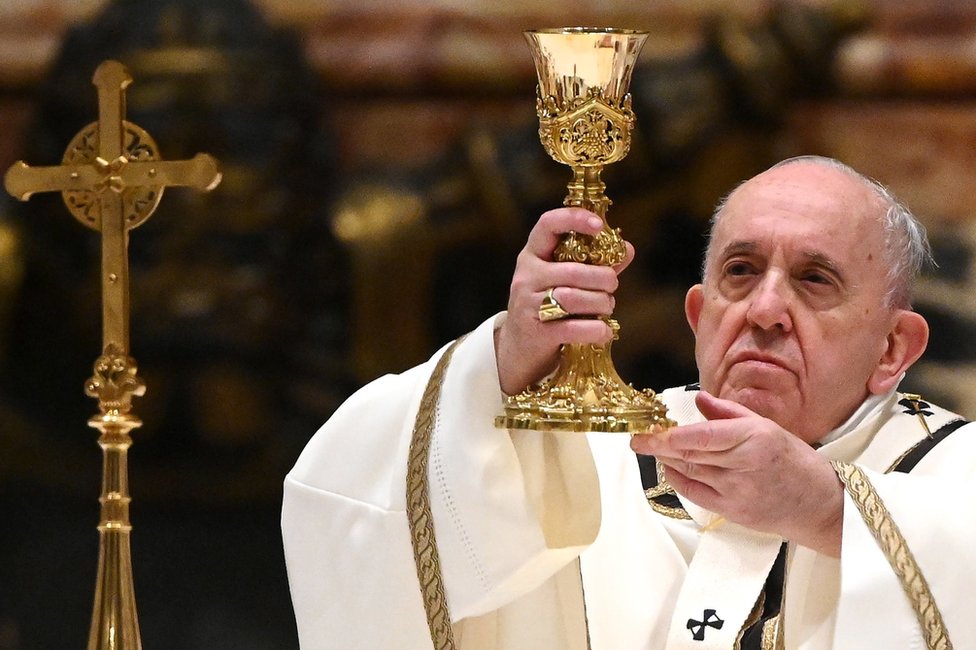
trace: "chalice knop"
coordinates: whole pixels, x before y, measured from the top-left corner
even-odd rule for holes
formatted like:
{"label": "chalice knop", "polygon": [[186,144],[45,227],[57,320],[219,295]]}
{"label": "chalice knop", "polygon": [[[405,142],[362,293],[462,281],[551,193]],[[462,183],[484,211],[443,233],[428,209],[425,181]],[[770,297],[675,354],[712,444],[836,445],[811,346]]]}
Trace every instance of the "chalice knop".
{"label": "chalice knop", "polygon": [[[615,266],[625,258],[626,249],[619,231],[608,226],[605,215],[610,204],[601,175],[603,166],[623,159],[629,150],[635,118],[628,89],[636,59],[648,33],[624,29],[575,27],[526,31],[538,75],[537,100],[540,139],[548,154],[559,163],[570,165],[573,175],[563,205],[584,207],[604,220],[602,232],[594,237],[572,232],[564,236],[554,253],[554,260]],[[672,426],[663,404],[651,389],[638,390],[623,381],[613,367],[609,343],[602,345],[563,344],[558,368],[552,376],[514,396],[506,397],[504,413],[494,420],[497,427],[519,429],[582,432],[587,431],[637,433],[659,430]],[[616,338],[620,327],[614,319],[605,317]]]}

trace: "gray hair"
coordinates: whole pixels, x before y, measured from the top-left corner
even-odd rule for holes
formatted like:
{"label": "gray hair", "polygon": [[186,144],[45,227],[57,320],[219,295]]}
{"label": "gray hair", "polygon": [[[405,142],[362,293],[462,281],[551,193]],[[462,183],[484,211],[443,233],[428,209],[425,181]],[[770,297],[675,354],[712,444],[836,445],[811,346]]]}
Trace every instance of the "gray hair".
{"label": "gray hair", "polygon": [[[924,267],[935,264],[932,255],[925,228],[906,206],[897,199],[886,186],[836,159],[815,155],[803,155],[786,159],[773,165],[771,169],[802,162],[818,164],[841,171],[862,182],[879,197],[887,209],[881,220],[883,229],[885,245],[885,260],[888,266],[887,278],[889,287],[883,301],[888,308],[910,308],[916,280]],[[711,243],[715,227],[729,199],[746,180],[719,201],[711,217],[706,252],[702,267],[702,276],[704,279],[711,253]]]}

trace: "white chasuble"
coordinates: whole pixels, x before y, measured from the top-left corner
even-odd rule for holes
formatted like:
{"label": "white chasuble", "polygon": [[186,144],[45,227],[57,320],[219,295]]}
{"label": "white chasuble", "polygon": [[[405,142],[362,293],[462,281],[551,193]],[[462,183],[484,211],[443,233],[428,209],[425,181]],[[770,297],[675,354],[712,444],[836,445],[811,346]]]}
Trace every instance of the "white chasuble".
{"label": "white chasuble", "polygon": [[[285,481],[282,526],[288,572],[302,649],[434,649],[429,614],[450,616],[449,633],[459,650],[670,650],[674,648],[734,648],[741,625],[753,612],[780,541],[728,523],[702,531],[713,516],[686,502],[691,520],[668,517],[649,507],[628,437],[620,434],[561,434],[497,430],[492,420],[503,409],[493,352],[494,318],[467,337],[438,371],[439,356],[403,374],[379,379],[353,395],[312,439]],[[827,558],[801,547],[791,548],[781,626],[785,628],[785,647],[805,650],[944,647],[976,648],[976,612],[969,595],[976,576],[976,496],[976,437],[973,424],[960,429],[932,449],[909,475],[884,473],[926,435],[918,414],[906,413],[899,394],[869,400],[820,450],[839,465],[846,487],[842,559]],[[407,500],[411,446],[424,422],[429,423],[424,469],[428,512]],[[673,388],[661,394],[678,422],[700,421],[691,392]],[[415,554],[418,527],[408,524],[408,509],[414,521],[428,522],[433,546]],[[956,416],[925,404],[931,431]],[[434,384],[436,400],[425,400],[425,389]],[[953,646],[938,644],[941,633]],[[438,602],[438,583],[446,602]]]}

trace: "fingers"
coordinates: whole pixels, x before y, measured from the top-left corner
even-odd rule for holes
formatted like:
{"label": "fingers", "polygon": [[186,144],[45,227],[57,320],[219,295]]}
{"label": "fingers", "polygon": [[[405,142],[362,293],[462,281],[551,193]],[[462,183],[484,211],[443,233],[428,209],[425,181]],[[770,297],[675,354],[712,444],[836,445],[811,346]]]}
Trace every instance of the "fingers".
{"label": "fingers", "polygon": [[624,243],[626,250],[626,255],[623,261],[613,267],[615,271],[618,275],[628,267],[635,257],[635,251],[634,247],[630,242],[624,241]]}
{"label": "fingers", "polygon": [[694,462],[702,462],[711,456],[723,454],[734,450],[750,437],[747,429],[719,420],[678,426],[670,429],[664,434],[637,435],[632,437],[631,446],[636,452],[649,455],[687,460]]}
{"label": "fingers", "polygon": [[746,407],[733,401],[721,399],[710,394],[705,391],[699,391],[695,398],[696,404],[699,410],[708,420],[725,419],[747,417],[757,415]]}
{"label": "fingers", "polygon": [[[604,221],[593,213],[579,207],[566,207],[548,211],[542,215],[530,233],[525,249],[528,253],[546,261],[552,261],[553,254],[565,235],[572,232],[593,236],[599,235],[605,226]],[[627,268],[634,258],[635,250],[631,243],[624,241],[625,255],[623,260],[612,267],[618,274]]]}
{"label": "fingers", "polygon": [[539,309],[551,288],[552,296],[570,316],[608,316],[612,314],[615,306],[614,294],[618,283],[613,270],[608,267],[601,267],[572,263],[546,263],[536,259],[520,260],[511,284],[508,307],[509,317],[529,321],[540,321]]}
{"label": "fingers", "polygon": [[596,215],[584,209],[572,207],[556,209],[543,213],[530,233],[526,247],[531,253],[543,259],[550,260],[553,252],[559,243],[562,236],[572,231],[590,235],[597,235],[603,229],[603,221]]}
{"label": "fingers", "polygon": [[[595,297],[585,292],[599,292],[607,295],[606,299],[602,300],[603,305],[609,304],[608,300],[617,289],[619,283],[615,271],[610,267],[569,262],[551,262],[545,261],[523,251],[518,260],[510,289],[509,309],[536,308],[541,302],[549,288],[554,288],[556,299],[572,313],[596,314],[608,314],[613,311],[594,310],[592,304]],[[568,308],[572,304],[578,304],[587,310],[581,311]]]}
{"label": "fingers", "polygon": [[569,262],[552,262],[552,254],[564,234],[571,231],[592,235],[600,232],[604,222],[596,215],[580,208],[561,208],[543,214],[529,236],[529,240],[519,256],[511,286],[508,308],[510,317],[529,320],[538,320],[538,309],[549,289],[554,289],[554,297],[569,314],[585,316],[610,315],[614,308],[613,294],[618,286],[617,272],[625,267],[632,258],[632,247],[628,247],[627,259],[615,268],[598,265]]}
{"label": "fingers", "polygon": [[553,262],[552,255],[564,235],[571,231],[589,235],[599,234],[604,226],[603,221],[596,215],[581,208],[561,208],[544,213],[530,233],[528,241],[518,258],[512,281],[508,308],[510,313],[530,317],[538,308],[549,289],[555,289],[555,296],[561,306],[570,314],[587,316],[608,315],[613,311],[613,294],[618,288],[617,274],[625,268],[633,258],[633,246],[626,244],[626,258],[615,267],[569,262]]}
{"label": "fingers", "polygon": [[800,457],[782,453],[774,459],[767,458],[755,465],[728,469],[709,464],[671,458],[660,458],[666,480],[682,497],[731,521],[756,530],[778,534],[784,538],[833,556],[838,557],[843,525],[843,489],[828,461],[804,444],[804,455]]}
{"label": "fingers", "polygon": [[[615,267],[569,262],[554,262],[551,257],[565,234],[571,231],[591,236],[599,234],[604,227],[603,219],[583,208],[560,208],[543,214],[531,231],[527,243],[518,257],[511,285],[506,319],[496,334],[496,358],[502,389],[508,394],[515,394],[553,369],[561,345],[568,343],[601,345],[611,340],[613,333],[609,325],[597,317],[612,315],[615,304],[613,295],[618,286],[617,274],[633,260],[633,246],[626,244],[626,258]],[[541,319],[539,310],[551,288],[553,297],[568,315],[583,318]]]}
{"label": "fingers", "polygon": [[[737,403],[715,397],[704,391],[700,391],[695,399],[700,412],[707,418],[706,422],[685,425],[672,428],[664,435],[649,435],[633,436],[631,445],[636,453],[673,458],[725,467],[734,467],[735,458],[727,453],[734,451],[759,432],[764,423],[759,423],[762,419],[749,409]],[[755,421],[745,422],[744,418],[756,418]]]}
{"label": "fingers", "polygon": [[566,319],[542,323],[535,314],[531,319],[515,319],[510,313],[495,334],[495,346],[497,370],[501,389],[505,394],[514,395],[540,379],[555,368],[561,344],[568,342],[600,345],[612,339],[612,329],[601,319]]}
{"label": "fingers", "polygon": [[706,466],[688,463],[675,462],[661,463],[665,465],[665,476],[670,485],[678,492],[698,505],[707,509],[714,509],[718,504],[722,494],[714,485],[721,476],[716,469]]}
{"label": "fingers", "polygon": [[[552,297],[570,314],[576,316],[599,316],[604,315],[608,316],[612,314],[615,306],[615,300],[612,294],[604,291],[579,289],[568,286],[555,286],[552,290]],[[542,292],[543,298],[548,292]]]}
{"label": "fingers", "polygon": [[543,340],[551,342],[557,347],[567,343],[600,345],[609,342],[612,337],[612,331],[609,325],[600,319],[582,319],[568,318],[563,320],[549,322],[542,325],[539,336]]}

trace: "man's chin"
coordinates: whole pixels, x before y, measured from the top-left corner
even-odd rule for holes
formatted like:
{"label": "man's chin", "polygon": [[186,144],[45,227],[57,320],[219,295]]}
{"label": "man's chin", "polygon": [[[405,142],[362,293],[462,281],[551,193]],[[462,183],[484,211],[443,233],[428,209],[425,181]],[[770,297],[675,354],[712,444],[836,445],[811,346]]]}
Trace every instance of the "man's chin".
{"label": "man's chin", "polygon": [[789,414],[797,412],[797,407],[790,408],[782,395],[775,391],[763,388],[749,387],[742,388],[727,388],[720,393],[719,397],[732,401],[744,406],[758,415],[765,417],[788,429]]}
{"label": "man's chin", "polygon": [[738,403],[760,416],[768,419],[799,438],[811,444],[823,437],[828,429],[821,428],[811,414],[805,411],[796,391],[785,394],[781,391],[751,387],[726,387],[720,392],[719,397]]}

